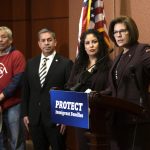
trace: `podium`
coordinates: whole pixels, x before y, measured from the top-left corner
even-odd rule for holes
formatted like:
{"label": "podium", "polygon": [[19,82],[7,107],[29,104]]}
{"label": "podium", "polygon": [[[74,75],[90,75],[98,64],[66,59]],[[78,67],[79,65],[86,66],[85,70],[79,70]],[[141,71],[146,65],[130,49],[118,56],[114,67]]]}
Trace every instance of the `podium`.
{"label": "podium", "polygon": [[[88,144],[89,150],[110,150],[111,134],[111,130],[109,122],[109,119],[113,110],[123,112],[140,117],[145,117],[143,116],[147,113],[145,109],[141,106],[137,104],[130,102],[126,100],[121,99],[114,97],[103,95],[97,92],[91,92],[89,95],[89,102],[90,112],[89,116],[90,124],[90,129],[85,132],[85,136],[88,140]],[[76,134],[76,128],[67,126],[67,138],[66,143],[68,150],[79,150],[80,145],[84,146],[82,144],[78,142],[79,140],[77,135]]]}
{"label": "podium", "polygon": [[89,144],[88,142],[89,148],[91,150],[110,150],[110,136],[109,128],[107,124],[108,120],[107,119],[109,115],[109,112],[111,112],[111,110],[115,110],[127,112],[127,113],[135,115],[140,116],[142,117],[145,113],[145,109],[142,107],[138,105],[125,100],[116,98],[114,97],[102,95],[101,94],[97,92],[92,92],[94,93],[91,93],[89,98],[90,114],[90,131],[85,133],[86,138],[89,140]]}

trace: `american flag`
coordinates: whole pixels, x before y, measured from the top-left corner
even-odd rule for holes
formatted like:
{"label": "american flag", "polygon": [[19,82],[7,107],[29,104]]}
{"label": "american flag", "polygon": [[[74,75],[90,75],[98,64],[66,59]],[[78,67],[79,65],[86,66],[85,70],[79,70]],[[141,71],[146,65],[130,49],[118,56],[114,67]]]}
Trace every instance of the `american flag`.
{"label": "american flag", "polygon": [[104,8],[104,4],[103,0],[83,0],[83,4],[82,8],[81,13],[79,24],[79,28],[78,41],[80,41],[80,37],[81,33],[87,30],[88,29],[94,28],[95,29],[99,31],[100,32],[104,32],[104,39],[110,49],[111,45],[110,47],[110,40],[109,40],[107,28],[106,23]]}

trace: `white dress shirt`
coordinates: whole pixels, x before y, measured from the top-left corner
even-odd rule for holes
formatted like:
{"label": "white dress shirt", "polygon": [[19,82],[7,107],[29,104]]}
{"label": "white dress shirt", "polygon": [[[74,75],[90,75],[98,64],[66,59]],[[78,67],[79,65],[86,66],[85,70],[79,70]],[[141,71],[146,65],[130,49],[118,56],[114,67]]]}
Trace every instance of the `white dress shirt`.
{"label": "white dress shirt", "polygon": [[48,60],[46,62],[46,75],[51,65],[56,53],[56,52],[55,50],[52,54],[46,57],[45,57],[42,52],[41,57],[39,68],[39,72],[40,70],[40,69],[43,63],[44,59],[42,58],[48,58]]}

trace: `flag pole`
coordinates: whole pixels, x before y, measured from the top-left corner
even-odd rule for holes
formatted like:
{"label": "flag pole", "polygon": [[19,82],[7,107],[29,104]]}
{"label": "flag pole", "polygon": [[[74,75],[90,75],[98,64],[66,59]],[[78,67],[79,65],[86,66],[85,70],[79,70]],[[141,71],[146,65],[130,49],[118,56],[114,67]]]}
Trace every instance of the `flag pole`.
{"label": "flag pole", "polygon": [[115,4],[115,0],[113,0],[113,18],[117,17],[116,16],[116,12],[115,9],[116,11]]}
{"label": "flag pole", "polygon": [[[117,17],[116,16],[116,2],[117,1],[113,0],[113,18]],[[114,59],[116,55],[116,52],[115,50],[112,56]],[[115,49],[116,48],[114,43],[111,44],[114,46],[111,46]]]}

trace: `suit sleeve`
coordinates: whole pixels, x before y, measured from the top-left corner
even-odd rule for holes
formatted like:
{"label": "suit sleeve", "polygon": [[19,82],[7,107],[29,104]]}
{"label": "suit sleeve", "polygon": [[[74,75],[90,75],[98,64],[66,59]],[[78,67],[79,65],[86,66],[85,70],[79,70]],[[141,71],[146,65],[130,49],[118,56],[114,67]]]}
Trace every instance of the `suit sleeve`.
{"label": "suit sleeve", "polygon": [[[71,72],[73,64],[74,63],[70,60],[69,60],[66,66],[65,80],[65,83],[67,83],[69,79]],[[66,86],[66,85],[65,84],[65,86]],[[64,88],[65,88],[65,87],[64,86]]]}
{"label": "suit sleeve", "polygon": [[150,80],[150,47],[145,49],[141,52],[143,52],[142,56],[142,60],[144,68],[145,73]]}
{"label": "suit sleeve", "polygon": [[28,70],[27,67],[26,67],[23,78],[23,82],[22,95],[22,115],[24,116],[28,116],[28,111],[29,97],[30,95],[29,84],[27,76],[28,71],[26,70]]}

